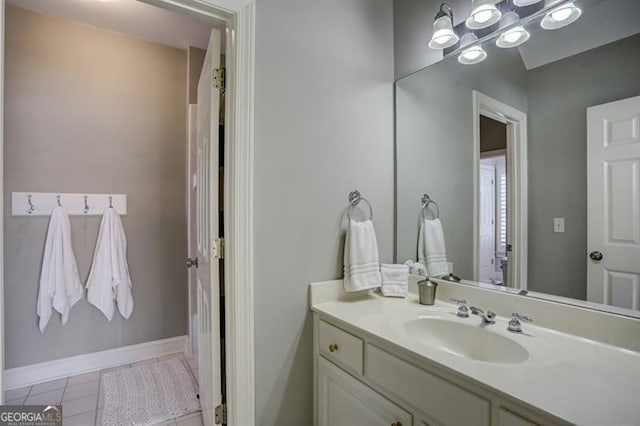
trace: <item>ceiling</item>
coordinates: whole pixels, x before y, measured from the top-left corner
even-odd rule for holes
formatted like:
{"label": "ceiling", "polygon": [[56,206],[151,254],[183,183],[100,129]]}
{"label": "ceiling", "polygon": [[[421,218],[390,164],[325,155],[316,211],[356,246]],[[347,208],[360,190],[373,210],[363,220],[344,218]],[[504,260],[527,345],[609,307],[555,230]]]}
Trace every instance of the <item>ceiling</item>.
{"label": "ceiling", "polygon": [[531,69],[551,63],[610,43],[640,33],[640,0],[580,0],[575,3],[583,9],[583,13],[579,20],[564,28],[551,31],[542,30],[539,25],[532,25],[529,29],[531,33],[530,41],[518,47],[526,69]]}
{"label": "ceiling", "polygon": [[213,24],[185,15],[164,9],[134,0],[114,0],[110,1],[90,0],[7,0],[7,3],[26,9],[70,19],[97,27],[122,33],[153,42],[181,49],[185,49],[190,46],[206,49]]}

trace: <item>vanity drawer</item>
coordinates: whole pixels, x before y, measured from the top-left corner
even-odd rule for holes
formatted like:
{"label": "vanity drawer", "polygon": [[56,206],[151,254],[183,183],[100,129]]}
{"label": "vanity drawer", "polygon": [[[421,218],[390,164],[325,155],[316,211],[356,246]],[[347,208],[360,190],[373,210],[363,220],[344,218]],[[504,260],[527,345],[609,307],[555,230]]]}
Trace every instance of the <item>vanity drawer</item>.
{"label": "vanity drawer", "polygon": [[353,371],[360,375],[363,375],[363,340],[348,333],[320,319],[319,326],[318,341],[320,352],[329,359],[333,360],[338,364]]}
{"label": "vanity drawer", "polygon": [[490,424],[490,401],[408,363],[368,343],[366,358],[366,377],[381,388],[419,409],[436,421],[448,425],[469,425],[482,426]]}

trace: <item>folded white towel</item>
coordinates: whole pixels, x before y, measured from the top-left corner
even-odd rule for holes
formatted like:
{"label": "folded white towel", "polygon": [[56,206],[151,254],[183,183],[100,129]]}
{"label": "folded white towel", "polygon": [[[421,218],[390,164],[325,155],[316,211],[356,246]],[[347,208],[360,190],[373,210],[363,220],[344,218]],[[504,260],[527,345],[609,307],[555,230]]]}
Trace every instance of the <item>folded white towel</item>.
{"label": "folded white towel", "polygon": [[409,273],[413,275],[427,276],[427,271],[425,265],[419,262],[415,262],[412,260],[407,260],[404,264],[408,266],[409,268]]}
{"label": "folded white towel", "polygon": [[418,241],[418,260],[426,266],[427,272],[429,277],[436,277],[444,275],[448,273],[448,268],[446,256],[445,242],[442,224],[438,218],[431,220],[424,220],[421,224]]}
{"label": "folded white towel", "polygon": [[382,282],[381,291],[384,296],[399,297],[405,297],[408,291],[408,285],[409,267],[408,265],[388,264],[381,264],[381,274]]}
{"label": "folded white towel", "polygon": [[113,300],[117,301],[117,307],[122,316],[127,319],[131,316],[134,307],[131,289],[132,285],[126,258],[127,244],[123,226],[118,213],[112,208],[106,208],[101,223],[90,274],[87,282],[88,296],[88,301],[100,309],[107,319],[111,321],[115,308]]}
{"label": "folded white towel", "polygon": [[378,288],[381,284],[380,267],[378,249],[375,231],[373,224],[370,220],[362,222],[357,222],[350,219],[346,235],[344,254],[344,288],[346,292]]}
{"label": "folded white towel", "polygon": [[62,325],[67,324],[71,307],[83,297],[83,288],[79,277],[76,260],[72,249],[70,225],[68,216],[62,207],[55,207],[52,211],[47,234],[41,272],[37,305],[37,313],[39,317],[39,328],[42,334],[52,315],[52,307],[62,315]]}

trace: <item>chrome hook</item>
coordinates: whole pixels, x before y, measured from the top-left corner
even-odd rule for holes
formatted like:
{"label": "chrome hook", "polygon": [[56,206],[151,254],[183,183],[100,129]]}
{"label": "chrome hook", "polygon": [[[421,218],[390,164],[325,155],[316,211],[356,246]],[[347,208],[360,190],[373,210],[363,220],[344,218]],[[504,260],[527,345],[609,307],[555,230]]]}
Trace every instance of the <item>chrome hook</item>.
{"label": "chrome hook", "polygon": [[56,196],[58,206],[61,207],[62,207],[61,200],[61,196],[59,195]]}
{"label": "chrome hook", "polygon": [[32,200],[32,196],[30,193],[27,197],[28,205],[29,205],[26,210],[27,214],[31,214],[36,210],[36,206],[33,204]]}
{"label": "chrome hook", "polygon": [[88,196],[85,195],[84,198],[84,214],[87,214],[89,211],[88,200]]}
{"label": "chrome hook", "polygon": [[112,201],[112,196],[109,196],[109,208],[113,208]]}

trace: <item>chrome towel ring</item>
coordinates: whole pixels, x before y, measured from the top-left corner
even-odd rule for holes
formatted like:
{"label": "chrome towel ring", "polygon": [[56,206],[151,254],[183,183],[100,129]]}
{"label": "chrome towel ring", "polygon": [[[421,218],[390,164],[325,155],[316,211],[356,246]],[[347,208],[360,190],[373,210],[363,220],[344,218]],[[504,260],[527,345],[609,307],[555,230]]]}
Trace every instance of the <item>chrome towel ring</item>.
{"label": "chrome towel ring", "polygon": [[429,206],[432,205],[435,207],[434,215],[434,219],[439,218],[439,208],[436,202],[427,194],[423,194],[422,199],[421,197],[422,207],[422,213],[426,219],[426,214],[429,209]]}
{"label": "chrome towel ring", "polygon": [[372,206],[368,200],[361,196],[361,194],[358,190],[354,190],[349,193],[348,199],[349,203],[348,210],[348,217],[351,221],[351,213],[352,209],[356,207],[362,200],[368,205],[370,215],[369,220],[373,220],[373,210]]}

